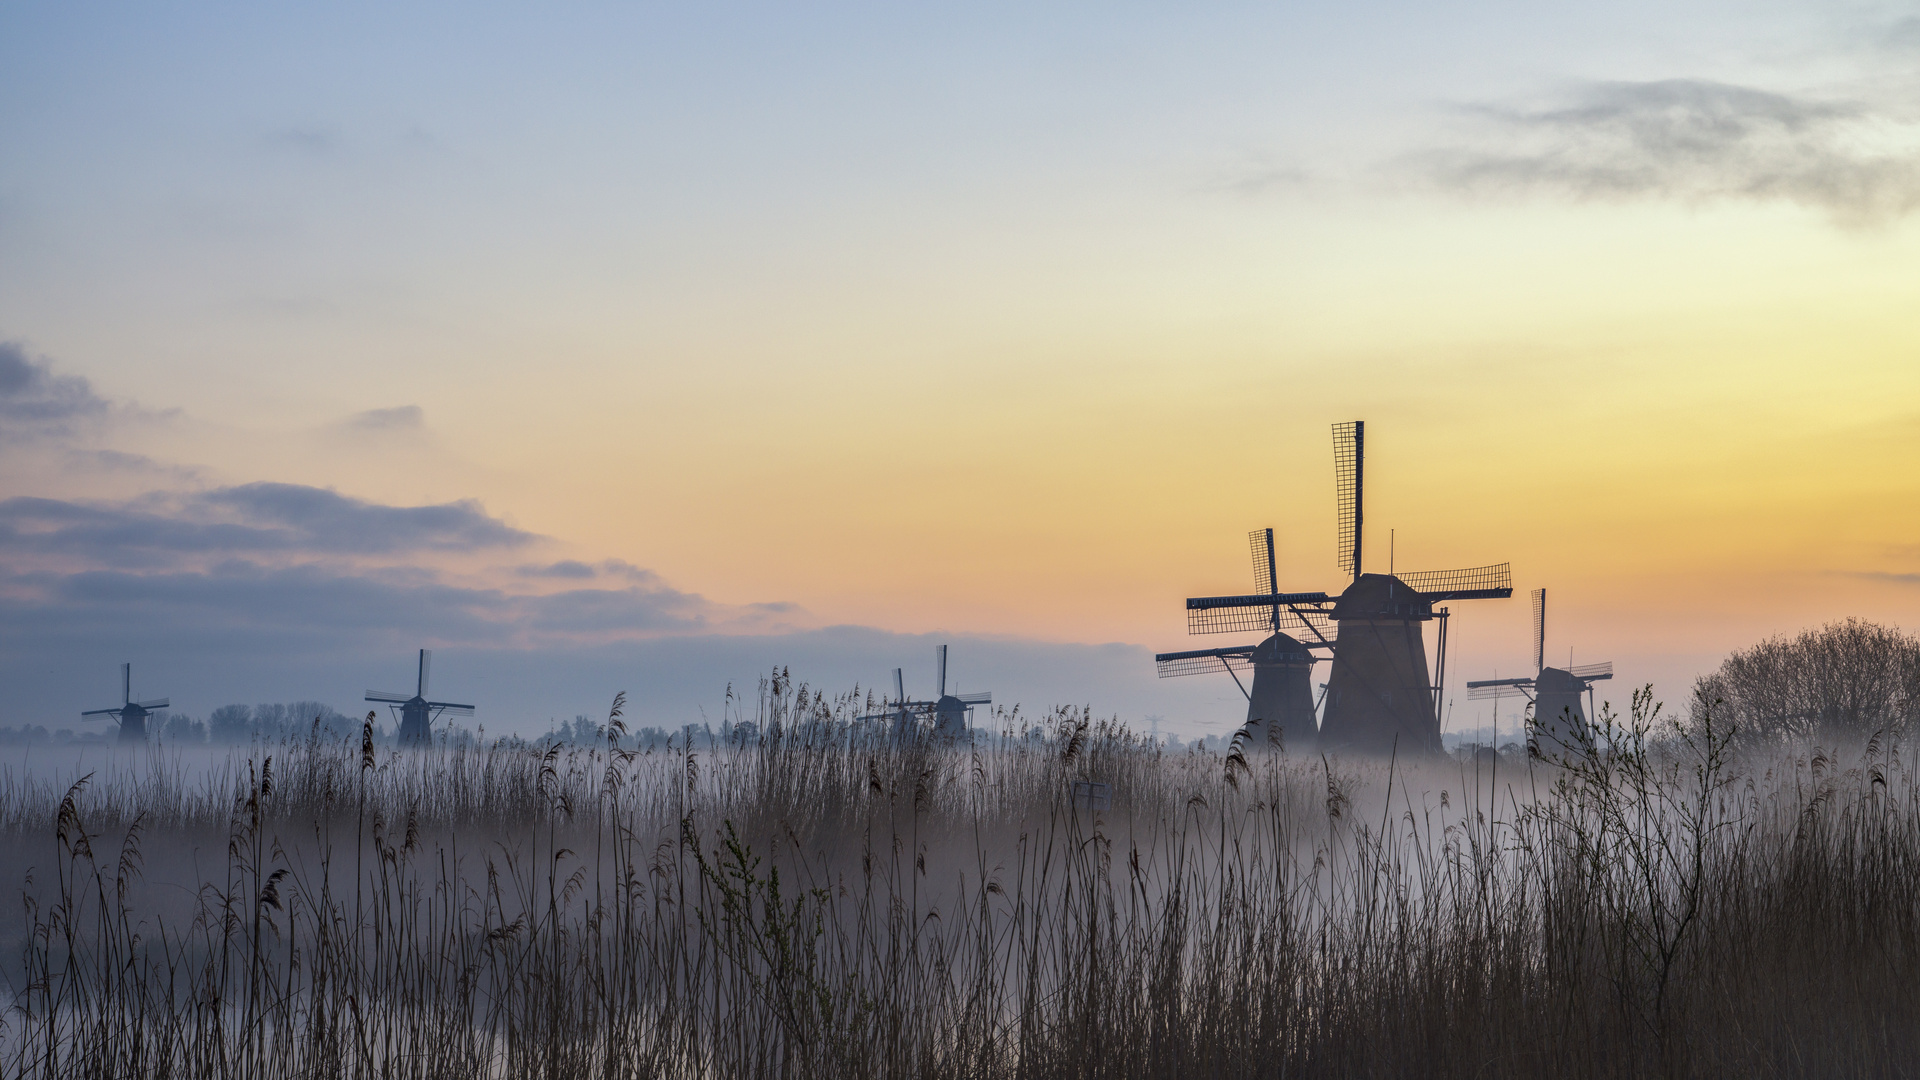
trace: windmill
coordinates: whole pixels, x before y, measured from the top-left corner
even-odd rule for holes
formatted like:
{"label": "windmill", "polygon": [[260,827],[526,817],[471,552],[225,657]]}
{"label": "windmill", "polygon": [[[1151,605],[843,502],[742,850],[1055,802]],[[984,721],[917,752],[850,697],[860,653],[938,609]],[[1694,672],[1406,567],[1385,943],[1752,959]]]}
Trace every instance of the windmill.
{"label": "windmill", "polygon": [[[1526,697],[1534,704],[1532,730],[1534,746],[1542,755],[1552,757],[1571,752],[1590,739],[1588,723],[1592,710],[1593,683],[1613,678],[1611,661],[1557,668],[1544,666],[1546,590],[1542,587],[1532,592],[1534,677],[1469,681],[1467,685],[1470,700],[1496,700],[1516,696]],[[1587,708],[1583,710],[1581,696],[1587,696]]]}
{"label": "windmill", "polygon": [[[1332,647],[1300,607],[1326,600],[1324,594],[1281,594],[1277,591],[1273,528],[1263,528],[1248,533],[1254,568],[1255,592],[1242,597],[1199,599],[1248,601],[1247,609],[1254,613],[1229,620],[1235,625],[1224,628],[1244,632],[1266,630],[1269,635],[1257,644],[1156,654],[1158,676],[1165,678],[1226,670],[1249,702],[1245,729],[1252,746],[1277,745],[1294,752],[1311,752],[1317,739],[1311,684],[1312,668],[1317,659],[1310,649]],[[1317,639],[1309,646],[1284,629],[1310,630]],[[1251,688],[1241,680],[1241,672],[1252,670]],[[1195,601],[1188,600],[1190,613]]]}
{"label": "windmill", "polygon": [[397,708],[400,716],[398,740],[401,745],[427,745],[431,740],[431,722],[443,715],[472,716],[475,710],[473,705],[427,700],[432,653],[422,648],[419,652],[416,690],[415,694],[367,690],[365,701],[386,703]]}
{"label": "windmill", "polygon": [[[1270,574],[1264,593],[1187,599],[1189,633],[1265,631],[1286,637],[1282,631],[1305,632],[1294,644],[1332,651],[1332,671],[1324,694],[1319,743],[1325,749],[1381,753],[1439,750],[1439,698],[1444,676],[1447,609],[1433,607],[1440,601],[1511,597],[1510,565],[1386,575],[1364,573],[1364,421],[1354,421],[1333,425],[1337,506],[1337,565],[1353,579],[1337,597],[1324,592],[1282,592]],[[1242,648],[1159,655],[1163,677],[1219,667],[1255,667],[1256,688],[1248,693],[1250,710],[1260,696],[1255,654]],[[1439,619],[1438,679],[1430,678],[1421,623]]]}
{"label": "windmill", "polygon": [[957,738],[966,735],[968,715],[973,706],[991,704],[991,691],[957,694],[946,693],[948,645],[943,644],[936,646],[936,669],[937,691],[933,700],[908,700],[904,688],[903,669],[893,669],[894,695],[882,701],[884,712],[856,718],[862,720],[882,720],[890,723],[893,737],[902,740],[912,737],[918,730],[923,717],[931,720],[934,733],[942,737]]}
{"label": "windmill", "polygon": [[110,716],[117,717],[120,722],[120,741],[125,742],[144,742],[147,736],[146,720],[152,711],[167,708],[170,704],[168,697],[135,702],[131,697],[130,663],[122,663],[123,704],[119,707],[81,712],[81,718],[87,720]]}

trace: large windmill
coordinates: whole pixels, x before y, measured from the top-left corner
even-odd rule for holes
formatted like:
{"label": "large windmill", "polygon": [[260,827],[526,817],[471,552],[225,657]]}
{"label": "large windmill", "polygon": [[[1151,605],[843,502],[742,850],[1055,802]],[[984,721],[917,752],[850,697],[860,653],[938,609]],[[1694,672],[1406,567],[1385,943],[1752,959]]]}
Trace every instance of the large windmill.
{"label": "large windmill", "polygon": [[131,697],[130,663],[122,663],[123,703],[120,707],[86,711],[81,714],[83,720],[112,716],[120,720],[120,741],[125,742],[144,742],[147,736],[146,721],[151,712],[168,707],[171,701],[165,697],[135,702]]}
{"label": "large windmill", "polygon": [[882,702],[883,712],[857,718],[863,720],[883,720],[889,722],[894,739],[908,739],[919,731],[922,717],[930,720],[934,734],[952,739],[966,736],[968,715],[973,706],[991,703],[991,691],[983,691],[965,694],[948,694],[946,690],[948,646],[943,644],[936,646],[936,670],[937,692],[932,700],[908,700],[904,688],[903,669],[893,669],[894,694]]}
{"label": "large windmill", "polygon": [[[1195,632],[1267,632],[1268,636],[1257,644],[1156,654],[1157,673],[1164,678],[1223,670],[1230,674],[1248,700],[1246,730],[1253,746],[1278,745],[1292,752],[1312,752],[1317,740],[1311,684],[1314,648],[1333,648],[1323,631],[1332,629],[1322,617],[1316,627],[1309,614],[1325,594],[1282,594],[1277,591],[1273,528],[1263,528],[1249,533],[1256,592],[1240,597],[1197,598],[1202,602],[1241,600],[1254,615],[1224,618],[1233,625]],[[1285,632],[1285,628],[1309,631],[1314,640],[1308,644]],[[1241,680],[1241,672],[1252,670],[1251,687]],[[1196,600],[1188,600],[1191,620]]]}
{"label": "large windmill", "polygon": [[[1454,570],[1388,574],[1364,573],[1364,421],[1334,424],[1338,567],[1353,579],[1337,597],[1324,592],[1282,592],[1271,579],[1265,592],[1251,595],[1189,598],[1187,602],[1189,633],[1247,632],[1256,630],[1305,632],[1294,644],[1333,651],[1319,740],[1324,749],[1379,753],[1439,750],[1439,698],[1444,679],[1446,609],[1433,607],[1440,601],[1511,597],[1509,564]],[[1187,674],[1182,662],[1234,666],[1229,649],[1161,655],[1162,675]],[[1424,646],[1422,623],[1440,618],[1439,679],[1431,678]],[[1248,693],[1250,710],[1260,695],[1259,665],[1249,651],[1241,665],[1255,667],[1255,688]]]}
{"label": "large windmill", "polygon": [[[1593,683],[1613,678],[1611,661],[1555,668],[1545,666],[1546,589],[1542,587],[1532,592],[1533,620],[1533,656],[1536,675],[1532,677],[1468,681],[1469,699],[1492,700],[1520,695],[1534,702],[1532,733],[1535,748],[1543,755],[1553,757],[1572,752],[1590,738],[1588,724],[1592,709]],[[1582,710],[1582,696],[1587,697],[1587,709]]]}
{"label": "large windmill", "polygon": [[416,690],[415,694],[367,690],[365,701],[386,703],[397,708],[400,715],[398,740],[401,745],[425,745],[431,742],[431,722],[443,715],[472,716],[475,710],[473,705],[427,700],[432,653],[422,648],[419,652]]}

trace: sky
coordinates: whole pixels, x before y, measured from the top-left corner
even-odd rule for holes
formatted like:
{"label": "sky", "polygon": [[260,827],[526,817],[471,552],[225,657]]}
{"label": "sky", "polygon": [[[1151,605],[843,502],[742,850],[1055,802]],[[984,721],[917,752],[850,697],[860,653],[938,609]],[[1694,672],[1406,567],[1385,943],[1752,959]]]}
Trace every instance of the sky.
{"label": "sky", "polygon": [[1182,598],[1250,589],[1246,531],[1274,527],[1287,588],[1336,590],[1331,424],[1368,421],[1368,570],[1513,564],[1515,599],[1456,604],[1448,663],[1451,728],[1479,723],[1462,682],[1531,669],[1528,589],[1549,589],[1548,656],[1616,662],[1615,694],[1647,682],[1671,702],[1732,649],[1850,616],[1920,629],[1920,8],[1908,3],[1326,4],[1322,5],[184,5],[8,4],[0,24],[0,724],[59,723],[115,700],[119,662],[192,715],[233,701],[333,700],[406,682],[414,648],[435,647],[437,690],[475,700],[490,731],[537,731],[628,692],[644,722],[710,721],[775,664],[831,691],[884,684],[895,666],[929,692],[935,643],[952,643],[954,680],[1033,715],[1065,703],[1191,735],[1232,730],[1245,701],[1225,676],[1155,680],[1152,653],[1237,642],[1186,635]]}

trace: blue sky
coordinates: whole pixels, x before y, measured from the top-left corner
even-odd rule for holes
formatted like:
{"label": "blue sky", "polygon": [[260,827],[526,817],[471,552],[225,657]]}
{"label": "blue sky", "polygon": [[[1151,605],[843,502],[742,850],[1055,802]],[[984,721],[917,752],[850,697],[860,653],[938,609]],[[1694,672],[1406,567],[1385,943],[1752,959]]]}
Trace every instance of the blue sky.
{"label": "blue sky", "polygon": [[[1276,524],[1290,582],[1332,584],[1328,424],[1364,415],[1380,434],[1372,519],[1420,567],[1513,560],[1522,583],[1564,595],[1567,643],[1677,694],[1730,647],[1848,614],[1920,623],[1911,477],[1920,461],[1914,212],[1920,201],[1920,12],[1910,5],[1545,4],[879,7],[14,5],[0,15],[0,331],[17,377],[0,396],[0,636],[9,642],[0,724],[89,708],[125,658],[173,664],[191,712],[238,700],[350,696],[364,669],[424,643],[493,680],[499,713],[522,718],[589,710],[634,671],[662,715],[683,713],[769,665],[805,655],[822,683],[874,682],[944,640],[980,642],[978,677],[1034,705],[1068,700],[1217,729],[1236,713],[1232,685],[1154,682],[1144,657],[1185,646],[1179,598],[1241,588],[1244,530]],[[1520,601],[1455,622],[1462,678],[1525,662],[1526,613]]]}

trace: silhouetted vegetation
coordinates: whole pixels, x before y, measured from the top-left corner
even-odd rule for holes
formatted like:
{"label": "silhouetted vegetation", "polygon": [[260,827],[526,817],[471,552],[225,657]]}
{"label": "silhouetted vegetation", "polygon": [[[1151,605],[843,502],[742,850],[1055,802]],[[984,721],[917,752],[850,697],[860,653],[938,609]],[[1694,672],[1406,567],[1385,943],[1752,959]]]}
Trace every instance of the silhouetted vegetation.
{"label": "silhouetted vegetation", "polygon": [[1906,736],[1920,719],[1920,638],[1864,621],[1850,619],[1791,637],[1778,637],[1731,655],[1715,673],[1698,680],[1696,700],[1717,704],[1719,714],[1742,733],[1742,738],[1763,742],[1788,742],[1811,739],[1830,745],[1842,740],[1862,743],[1878,732],[1885,737]]}
{"label": "silhouetted vegetation", "polygon": [[[319,733],[204,761],[156,750],[66,787],[0,775],[0,830],[30,863],[0,1065],[12,1076],[966,1077],[1609,1076],[1902,1075],[1920,1050],[1920,993],[1910,976],[1920,935],[1920,759],[1906,742],[1871,738],[1843,760],[1809,742],[1744,748],[1708,702],[1678,726],[1642,691],[1625,718],[1605,711],[1573,764],[1296,760],[1254,748],[1174,753],[1072,709],[1030,727],[1009,713],[972,745],[893,745],[853,718],[870,705],[773,680],[746,717],[754,737],[629,748],[617,701],[597,744],[454,744],[409,753],[379,746],[369,723],[344,742]],[[1111,784],[1111,810],[1074,805],[1075,780]]]}

